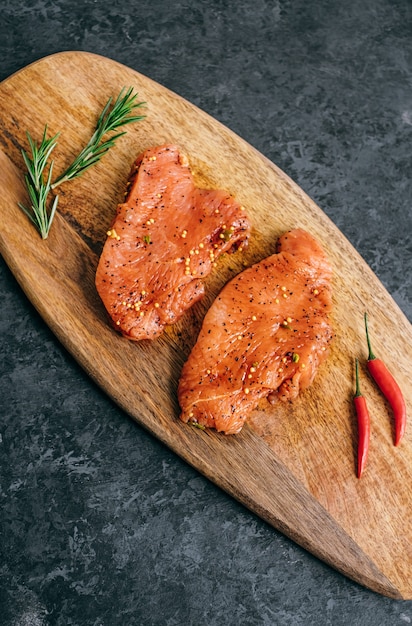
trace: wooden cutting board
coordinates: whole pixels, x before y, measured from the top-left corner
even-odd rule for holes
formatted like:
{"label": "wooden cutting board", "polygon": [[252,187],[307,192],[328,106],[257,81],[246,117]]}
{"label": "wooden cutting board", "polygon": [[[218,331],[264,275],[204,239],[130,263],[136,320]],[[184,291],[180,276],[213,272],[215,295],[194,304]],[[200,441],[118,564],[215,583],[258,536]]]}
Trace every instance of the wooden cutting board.
{"label": "wooden cutting board", "polygon": [[[65,347],[71,352],[86,371],[128,414],[216,484],[317,557],[359,583],[390,597],[412,599],[412,508],[410,492],[412,481],[412,425],[399,448],[392,445],[393,427],[388,407],[366,373],[363,311],[368,310],[375,353],[384,357],[404,391],[409,411],[412,405],[411,385],[412,339],[411,325],[367,265],[325,214],[279,169],[232,132],[183,99],[135,71],[103,57],[81,52],[66,52],[40,60],[0,83],[0,160],[1,208],[0,251],[25,293]],[[286,229],[304,227],[322,243],[334,267],[334,327],[336,336],[329,359],[320,369],[314,385],[294,403],[274,407],[263,401],[239,435],[229,437],[187,426],[179,421],[176,392],[180,369],[196,338],[205,311],[228,279],[246,266],[274,252],[276,240]],[[112,330],[94,286],[94,276],[100,252],[117,203],[122,199],[131,163],[141,150],[166,142],[176,142],[188,156],[198,184],[227,189],[246,207],[254,226],[249,250],[222,259],[206,286],[207,296],[155,342],[131,343]],[[50,135],[61,132],[54,156],[57,176],[89,139],[98,115],[109,96],[116,96],[123,86],[132,86],[146,103],[146,120],[129,126],[127,133],[101,162],[80,178],[60,187],[60,207],[48,239],[43,242],[16,203],[26,201],[20,148],[27,147],[26,129],[39,141],[47,122]],[[354,388],[354,357],[361,358],[361,384],[372,414],[371,446],[367,470],[360,481],[355,475],[357,430],[352,404]]]}

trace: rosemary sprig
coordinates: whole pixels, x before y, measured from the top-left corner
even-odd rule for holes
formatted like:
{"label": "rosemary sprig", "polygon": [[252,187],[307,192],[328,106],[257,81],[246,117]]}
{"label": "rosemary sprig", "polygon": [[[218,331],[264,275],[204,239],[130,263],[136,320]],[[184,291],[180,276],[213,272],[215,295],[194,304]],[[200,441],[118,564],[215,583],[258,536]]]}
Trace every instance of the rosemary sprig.
{"label": "rosemary sprig", "polygon": [[53,137],[47,140],[47,125],[45,126],[43,136],[38,146],[27,131],[27,136],[31,152],[31,156],[23,149],[22,154],[27,170],[25,181],[31,204],[30,209],[19,202],[19,207],[23,210],[39,231],[43,239],[47,238],[58,204],[58,194],[54,198],[49,211],[48,208],[48,197],[51,191],[64,182],[71,180],[81,175],[100,160],[126,131],[119,132],[103,140],[105,135],[116,130],[120,127],[143,119],[144,115],[133,115],[133,111],[145,103],[136,101],[138,93],[133,93],[131,86],[127,91],[123,87],[111,109],[112,97],[108,100],[99,117],[93,134],[87,144],[61,176],[52,183],[53,160],[48,164],[50,156],[57,143],[58,133]]}
{"label": "rosemary sprig", "polygon": [[25,150],[22,150],[22,154],[27,170],[25,177],[25,181],[31,203],[31,210],[19,202],[19,207],[23,210],[39,231],[43,239],[47,238],[49,231],[58,203],[58,196],[55,196],[49,215],[46,206],[48,195],[51,189],[51,181],[54,161],[51,161],[46,179],[44,177],[49,158],[57,143],[58,134],[49,139],[46,138],[47,132],[47,124],[44,130],[42,141],[39,146],[32,138],[28,131],[27,136],[31,151],[31,159]]}
{"label": "rosemary sprig", "polygon": [[129,88],[124,94],[125,89],[123,88],[117,98],[110,112],[109,109],[113,99],[110,97],[98,119],[95,130],[87,145],[78,155],[73,162],[67,169],[51,186],[52,190],[62,183],[77,177],[101,159],[115,143],[118,138],[125,134],[125,131],[120,132],[104,141],[102,141],[104,135],[130,123],[142,120],[144,116],[131,115],[133,110],[143,105],[142,102],[136,103],[137,94],[133,94],[133,89]]}

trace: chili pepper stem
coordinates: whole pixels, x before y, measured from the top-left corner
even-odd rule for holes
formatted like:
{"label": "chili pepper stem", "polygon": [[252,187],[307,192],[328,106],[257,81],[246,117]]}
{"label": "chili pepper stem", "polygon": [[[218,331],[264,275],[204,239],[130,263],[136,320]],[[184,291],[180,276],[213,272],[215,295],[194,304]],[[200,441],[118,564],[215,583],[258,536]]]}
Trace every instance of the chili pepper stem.
{"label": "chili pepper stem", "polygon": [[355,394],[354,398],[359,397],[362,395],[360,390],[359,375],[359,361],[356,357],[355,362]]}
{"label": "chili pepper stem", "polygon": [[371,345],[369,334],[368,323],[368,317],[366,311],[364,314],[364,319],[366,335],[368,350],[368,360],[372,360],[376,358],[372,350]]}

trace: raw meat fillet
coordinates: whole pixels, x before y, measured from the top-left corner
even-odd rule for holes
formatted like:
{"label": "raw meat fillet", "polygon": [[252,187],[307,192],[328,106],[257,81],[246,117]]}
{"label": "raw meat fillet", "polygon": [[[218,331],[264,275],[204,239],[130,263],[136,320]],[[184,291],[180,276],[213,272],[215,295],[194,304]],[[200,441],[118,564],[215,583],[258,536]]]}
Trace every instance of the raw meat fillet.
{"label": "raw meat fillet", "polygon": [[311,235],[299,228],[283,235],[279,240],[277,253],[243,271],[225,286],[205,316],[199,336],[182,370],[178,391],[182,420],[213,428],[226,434],[238,433],[248,416],[262,397],[268,397],[269,401],[292,400],[312,383],[319,365],[326,357],[333,332],[329,319],[331,309],[331,267],[321,247]]}
{"label": "raw meat fillet", "polygon": [[251,230],[245,210],[226,191],[201,189],[195,186],[186,156],[174,144],[150,148],[136,160],[129,179],[129,190],[125,202],[119,205],[100,258],[96,274],[96,288],[117,330],[131,340],[152,339],[158,336],[166,325],[176,322],[186,310],[202,297],[204,290],[202,281],[212,270],[218,257],[225,252],[231,252],[246,244]]}

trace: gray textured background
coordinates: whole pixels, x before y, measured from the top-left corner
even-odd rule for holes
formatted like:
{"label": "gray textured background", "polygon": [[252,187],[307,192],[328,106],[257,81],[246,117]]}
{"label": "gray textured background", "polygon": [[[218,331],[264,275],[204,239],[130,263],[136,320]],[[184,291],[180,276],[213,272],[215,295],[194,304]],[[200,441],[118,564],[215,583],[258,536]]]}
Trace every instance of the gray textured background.
{"label": "gray textured background", "polygon": [[[129,419],[88,378],[57,341],[24,296],[4,262],[0,258],[0,552],[0,623],[5,626],[253,625],[306,626],[402,626],[412,623],[412,602],[397,602],[377,595],[348,580],[292,543],[207,481]],[[289,174],[327,213],[367,261],[411,321],[412,317],[411,139],[412,135],[412,3],[408,0],[253,0],[162,1],[86,0],[80,3],[64,0],[0,0],[0,80],[44,55],[71,49],[92,51],[118,60],[170,88],[226,124]]]}

